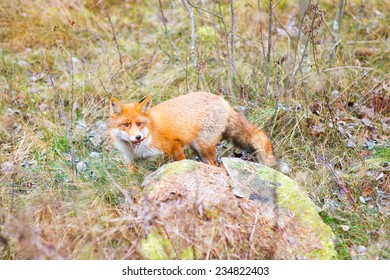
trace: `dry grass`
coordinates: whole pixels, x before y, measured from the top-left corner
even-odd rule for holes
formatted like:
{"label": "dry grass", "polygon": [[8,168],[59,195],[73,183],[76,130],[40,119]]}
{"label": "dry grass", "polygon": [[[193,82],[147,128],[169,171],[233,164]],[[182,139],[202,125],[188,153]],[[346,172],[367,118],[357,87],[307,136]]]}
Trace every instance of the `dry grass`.
{"label": "dry grass", "polygon": [[[191,38],[190,19],[179,0],[170,9],[168,1],[162,1],[167,27],[180,56],[181,62],[166,35],[159,10],[149,1],[96,1],[0,1],[0,164],[0,259],[142,259],[139,245],[144,233],[139,225],[143,219],[135,209],[129,209],[122,195],[106,175],[105,168],[121,187],[128,191],[136,203],[142,196],[141,179],[162,164],[161,160],[141,164],[140,174],[128,174],[118,155],[106,139],[107,103],[111,95],[127,101],[152,94],[155,103],[197,89],[221,93],[235,105],[246,105],[253,122],[263,127],[270,133],[277,151],[293,167],[292,177],[300,182],[313,199],[325,221],[332,226],[337,236],[339,258],[389,258],[390,250],[387,243],[389,236],[389,117],[389,15],[380,13],[390,8],[387,1],[378,0],[361,8],[360,1],[348,1],[341,28],[341,45],[334,60],[328,62],[331,36],[326,24],[331,28],[335,12],[334,1],[322,1],[320,9],[326,11],[325,21],[317,29],[315,48],[309,43],[310,64],[305,60],[301,71],[291,76],[300,59],[296,57],[297,35],[293,21],[299,9],[292,1],[283,1],[283,6],[275,7],[275,25],[270,74],[270,94],[265,97],[265,63],[263,46],[267,45],[267,10],[262,6],[258,12],[257,1],[236,2],[236,24],[234,99],[229,94],[227,84],[228,61],[223,24],[218,17],[200,10],[195,13],[197,32],[195,55],[191,54]],[[64,104],[65,116],[72,128],[72,138],[79,169],[76,175],[72,175],[69,140],[60,113],[58,101],[50,84],[41,51],[46,55],[55,86]],[[229,32],[230,10],[227,1],[221,1],[222,14]],[[123,62],[121,66],[108,15],[112,21]],[[354,207],[338,182],[346,186],[357,201]],[[219,13],[219,7],[205,0],[207,10]],[[291,34],[284,36],[278,21]],[[90,156],[94,150],[101,156],[97,159]],[[367,251],[359,253],[359,246],[365,246]],[[348,226],[350,230],[344,231],[341,226]]]}

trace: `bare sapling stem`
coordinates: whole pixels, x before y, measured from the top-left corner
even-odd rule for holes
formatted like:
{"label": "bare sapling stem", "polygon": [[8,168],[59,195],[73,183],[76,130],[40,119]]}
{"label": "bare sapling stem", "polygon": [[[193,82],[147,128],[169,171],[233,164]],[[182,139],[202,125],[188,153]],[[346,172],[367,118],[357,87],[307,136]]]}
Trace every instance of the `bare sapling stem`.
{"label": "bare sapling stem", "polygon": [[[301,64],[296,69],[296,65],[298,58],[299,60],[299,53],[302,48],[302,44],[303,45],[305,46],[301,55],[303,58],[306,53],[306,49],[309,42],[307,39],[305,44],[305,35],[301,35],[305,32],[303,31],[304,27],[304,20],[305,20],[308,13],[308,9],[310,4],[311,4],[311,0],[300,0],[299,9],[299,16],[298,21],[300,22],[299,27],[297,38],[298,41],[294,52],[294,57],[292,67],[292,72],[289,78],[288,87],[289,88],[291,88],[294,81],[295,76],[298,71],[300,70]],[[300,60],[303,61],[303,59]]]}
{"label": "bare sapling stem", "polygon": [[115,30],[110,16],[108,14],[107,17],[109,21],[111,27],[114,43],[115,43],[118,55],[119,62],[121,67],[122,70],[123,68],[123,63],[122,56],[121,54],[119,45],[117,39]]}
{"label": "bare sapling stem", "polygon": [[333,39],[332,44],[330,48],[329,61],[329,65],[333,64],[332,63],[338,47],[340,43],[340,32],[342,16],[344,8],[344,0],[339,0],[338,2],[336,16],[335,21],[334,19],[332,30],[333,28]]}
{"label": "bare sapling stem", "polygon": [[221,22],[223,26],[223,37],[226,49],[226,56],[228,64],[227,71],[227,89],[228,93],[235,102],[235,96],[233,92],[233,70],[231,56],[229,43],[229,39],[227,26],[222,13],[221,2],[222,1],[217,1],[218,6],[219,10],[219,17]]}
{"label": "bare sapling stem", "polygon": [[234,0],[230,0],[231,19],[231,28],[230,51],[231,63],[234,89],[236,87],[235,74],[236,69],[235,64],[235,55],[234,51],[235,37],[235,31],[236,27],[235,22],[234,1]]}
{"label": "bare sapling stem", "polygon": [[193,61],[192,61],[195,66],[196,63],[195,47],[196,37],[195,22],[194,11],[194,7],[189,4],[187,0],[182,0],[183,3],[185,7],[191,22],[191,56]]}

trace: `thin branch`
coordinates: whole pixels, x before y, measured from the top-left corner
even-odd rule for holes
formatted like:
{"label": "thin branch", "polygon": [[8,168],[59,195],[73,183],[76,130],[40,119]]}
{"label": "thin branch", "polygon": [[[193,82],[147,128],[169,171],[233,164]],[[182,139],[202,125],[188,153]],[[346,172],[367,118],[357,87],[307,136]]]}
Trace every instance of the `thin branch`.
{"label": "thin branch", "polygon": [[[305,0],[301,0],[300,3],[300,14],[299,12],[300,19],[300,23],[297,38],[298,43],[297,43],[294,55],[292,70],[292,76],[291,74],[289,80],[288,84],[290,88],[291,86],[294,78],[299,69],[300,69],[303,58],[297,69],[295,67],[297,59],[297,56],[300,44],[304,20],[308,13],[308,8],[311,4],[312,0],[310,0],[307,4]],[[305,48],[302,54],[302,58],[304,56],[306,52],[306,48],[309,41],[307,41],[305,45]]]}
{"label": "thin branch", "polygon": [[100,83],[105,93],[107,98],[109,98],[111,96],[108,92],[102,81],[99,76],[96,76]]}
{"label": "thin branch", "polygon": [[353,69],[362,70],[373,71],[381,74],[385,74],[383,72],[377,69],[368,67],[354,66],[338,66],[340,67],[328,68],[321,71],[323,72],[327,72],[336,70],[347,69]]}
{"label": "thin branch", "polygon": [[[266,60],[266,54],[264,45],[263,40],[264,42],[263,37],[263,29],[261,19],[261,13],[260,4],[260,0],[258,0],[257,3],[258,13],[259,19],[260,35],[260,43],[262,47],[262,53],[264,61]],[[264,67],[264,64],[263,65]]]}
{"label": "thin branch", "polygon": [[228,28],[222,14],[221,1],[217,1],[219,9],[219,14],[200,7],[193,3],[188,0],[186,0],[189,5],[196,9],[201,16],[201,18],[203,21],[201,11],[205,12],[216,17],[220,20],[220,25],[224,32],[223,36],[225,40],[223,42],[226,46],[226,55],[228,62],[229,67],[227,71],[227,83],[228,93],[234,101],[236,97],[233,92],[232,83],[232,79],[236,78],[236,75],[240,80],[240,77],[236,71],[234,63],[232,65],[231,57],[230,52],[231,54],[231,49],[229,46],[229,38],[228,33],[231,33],[232,37],[237,36],[246,41],[251,41],[247,38],[244,38],[235,32],[232,28]]}
{"label": "thin branch", "polygon": [[224,35],[226,50],[226,54],[229,66],[227,70],[227,82],[228,92],[234,101],[235,100],[235,96],[233,92],[232,84],[233,74],[234,68],[232,64],[231,55],[229,45],[228,29],[222,13],[221,3],[222,2],[218,1],[219,13],[220,13],[219,18],[223,26],[224,30]]}
{"label": "thin branch", "polygon": [[[71,105],[70,112],[70,121],[69,128],[68,128],[70,133],[69,134],[71,139],[68,141],[73,143],[72,139],[73,133],[73,126],[74,118],[73,120],[74,95],[74,69],[73,56],[73,52],[72,45],[70,41],[69,30],[68,28],[72,28],[74,22],[70,21],[70,22],[67,29],[66,27],[66,32],[69,48],[70,49],[69,53],[70,57],[71,75],[71,96],[70,107]],[[73,153],[73,159],[75,155]]]}
{"label": "thin branch", "polygon": [[114,41],[116,46],[119,60],[120,66],[121,64],[121,69],[123,69],[123,63],[122,56],[120,50],[119,44],[118,44],[116,35],[115,30],[113,24],[111,20],[111,18],[108,14],[107,17],[109,21],[111,27],[113,38]]}
{"label": "thin branch", "polygon": [[272,33],[273,13],[273,1],[271,0],[269,0],[269,13],[268,32],[268,44],[267,48],[266,67],[266,78],[265,91],[265,95],[268,95],[269,86],[270,78],[270,68],[271,58],[272,38]]}
{"label": "thin branch", "polygon": [[235,62],[234,51],[235,35],[234,30],[235,32],[235,19],[234,4],[234,0],[230,0],[231,19],[231,42],[230,40],[231,48],[230,53],[231,59],[231,63],[234,70],[235,68]]}
{"label": "thin branch", "polygon": [[[314,15],[310,24],[309,34],[307,35],[307,39],[302,53],[301,58],[299,62],[298,66],[295,70],[293,67],[293,73],[291,77],[292,80],[298,72],[299,70],[300,72],[303,62],[303,61],[307,52],[307,51],[312,35],[314,29],[315,15]],[[310,7],[311,3],[311,0],[308,5],[307,9],[303,18],[302,17],[302,21],[301,25],[303,23],[303,19],[307,16],[309,7]],[[301,26],[300,30],[300,32],[302,28]],[[294,66],[295,64],[295,59],[294,61]],[[299,45],[298,43],[297,47]]]}
{"label": "thin branch", "polygon": [[210,11],[196,5],[192,3],[188,0],[187,0],[188,4],[197,9],[205,12],[215,16],[220,19],[223,20],[223,17],[221,15]]}
{"label": "thin branch", "polygon": [[250,259],[250,255],[251,243],[254,235],[258,220],[258,214],[259,216],[258,209],[256,212],[255,221],[253,225],[252,229],[248,242],[248,248],[247,257],[245,258]]}
{"label": "thin branch", "polygon": [[338,185],[347,195],[355,207],[357,205],[355,200],[350,191],[346,186],[340,179],[335,172],[331,164],[323,157],[318,156],[319,161],[325,165],[333,176],[335,180]]}
{"label": "thin branch", "polygon": [[187,0],[182,0],[183,4],[184,5],[186,9],[191,22],[191,55],[193,59],[193,63],[196,64],[195,47],[196,34],[195,29],[195,22],[194,11],[194,7],[189,5]]}
{"label": "thin branch", "polygon": [[334,129],[335,129],[336,133],[340,133],[339,132],[336,128],[337,127],[335,121],[332,109],[330,105],[330,102],[328,94],[325,91],[325,89],[323,83],[323,79],[322,79],[318,64],[315,50],[316,51],[314,39],[312,36],[309,36],[309,39],[310,37],[312,42],[313,58],[317,74],[320,82],[321,88],[321,92],[324,97],[327,109],[328,109],[332,124]]}
{"label": "thin branch", "polygon": [[280,22],[276,16],[274,16],[274,19],[278,25],[279,25],[282,30],[283,28],[283,31],[285,31],[291,42],[292,46],[293,49],[297,48],[296,47],[294,43],[294,40],[290,34],[287,30]]}
{"label": "thin branch", "polygon": [[[323,163],[328,169],[333,176],[336,182],[343,190],[348,196],[355,207],[356,205],[356,201],[349,190],[343,182],[342,182],[334,171],[334,170],[330,163],[325,159],[325,155],[321,156],[317,155],[317,157],[321,163]],[[325,102],[331,118],[331,122],[332,122],[334,128],[336,127],[330,104],[329,98],[325,92],[322,82],[321,84],[322,92],[325,99]],[[313,40],[312,39],[313,49],[313,56],[316,68],[317,75],[319,76],[320,81],[322,81],[317,61],[315,53],[315,45]],[[316,144],[313,136],[312,135],[313,141],[314,152],[316,153]],[[313,37],[309,35],[309,40]]]}
{"label": "thin branch", "polygon": [[[11,197],[10,210],[11,213],[14,212],[15,200],[15,182],[18,174],[17,169],[19,168],[19,164],[16,163],[15,154],[15,139],[14,135],[15,131],[11,126],[9,129],[10,147],[11,149],[10,158],[12,162],[12,172],[10,177],[11,181],[9,193]],[[14,106],[13,101],[13,93],[12,86],[8,85],[8,91],[9,95],[10,107],[11,108]],[[8,83],[6,79],[5,82],[7,85]]]}
{"label": "thin branch", "polygon": [[103,170],[107,176],[110,181],[117,190],[119,190],[124,197],[126,202],[134,209],[134,203],[133,201],[127,192],[117,183],[113,177],[104,166],[103,169]]}
{"label": "thin branch", "polygon": [[77,175],[74,163],[75,163],[75,152],[72,139],[72,132],[70,128],[70,126],[66,118],[64,110],[64,104],[59,93],[58,92],[55,86],[47,60],[43,50],[41,50],[41,55],[45,63],[46,68],[51,86],[59,103],[60,113],[61,118],[65,126],[66,131],[67,133],[67,137],[69,142],[70,148],[71,163],[73,175]]}
{"label": "thin branch", "polygon": [[333,28],[334,36],[330,50],[329,59],[329,63],[330,65],[333,61],[337,48],[340,43],[340,33],[341,23],[344,5],[344,0],[339,0],[338,3],[336,17],[333,23]]}
{"label": "thin branch", "polygon": [[183,68],[184,70],[185,68],[185,66],[181,58],[181,57],[180,53],[178,49],[173,41],[173,40],[170,34],[166,23],[166,19],[162,6],[161,0],[159,0],[159,9],[162,17],[162,21],[165,29],[165,32],[169,40],[171,45],[175,51],[176,53],[176,58],[180,63]]}
{"label": "thin branch", "polygon": [[169,233],[168,232],[166,228],[164,223],[161,223],[160,226],[162,227],[165,234],[171,245],[176,256],[176,260],[180,260],[178,252],[175,245],[172,240]]}

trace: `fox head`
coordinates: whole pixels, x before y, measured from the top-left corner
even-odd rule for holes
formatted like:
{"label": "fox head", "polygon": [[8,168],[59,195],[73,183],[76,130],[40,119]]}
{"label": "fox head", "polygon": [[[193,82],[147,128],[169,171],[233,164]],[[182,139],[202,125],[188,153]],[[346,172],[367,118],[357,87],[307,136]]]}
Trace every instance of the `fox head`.
{"label": "fox head", "polygon": [[150,119],[148,116],[149,112],[152,102],[152,98],[149,96],[136,103],[123,104],[117,99],[113,97],[110,101],[111,132],[113,137],[123,141],[128,142],[133,145],[138,145],[148,137],[149,131],[148,126]]}

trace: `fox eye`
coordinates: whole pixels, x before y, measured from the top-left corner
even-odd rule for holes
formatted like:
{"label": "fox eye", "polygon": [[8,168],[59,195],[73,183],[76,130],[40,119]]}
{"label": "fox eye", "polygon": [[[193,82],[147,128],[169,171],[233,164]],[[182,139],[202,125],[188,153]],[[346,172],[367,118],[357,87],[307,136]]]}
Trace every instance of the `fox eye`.
{"label": "fox eye", "polygon": [[126,127],[129,127],[130,125],[130,123],[123,123],[122,125]]}
{"label": "fox eye", "polygon": [[142,122],[137,122],[136,124],[138,127],[142,125]]}

